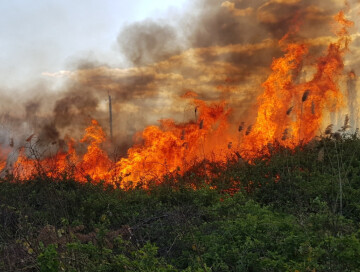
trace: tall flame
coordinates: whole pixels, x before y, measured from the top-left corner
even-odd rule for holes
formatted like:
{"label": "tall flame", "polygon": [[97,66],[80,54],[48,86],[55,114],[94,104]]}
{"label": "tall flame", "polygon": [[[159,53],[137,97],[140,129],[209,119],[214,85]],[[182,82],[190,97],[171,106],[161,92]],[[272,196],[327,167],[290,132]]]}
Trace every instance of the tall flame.
{"label": "tall flame", "polygon": [[178,170],[182,172],[199,159],[209,159],[217,161],[224,161],[230,153],[228,145],[232,138],[228,135],[229,124],[227,118],[231,111],[225,109],[225,102],[209,105],[202,101],[194,99],[195,109],[200,113],[196,122],[192,122],[185,124],[177,124],[171,120],[162,120],[160,126],[150,126],[137,136],[144,142],[133,147],[128,150],[128,157],[122,159],[116,163],[116,167],[117,171],[125,176],[127,180],[138,180],[142,178],[161,178],[164,174]]}
{"label": "tall flame", "polygon": [[342,94],[338,85],[338,80],[344,68],[343,60],[343,56],[348,47],[349,41],[348,33],[346,29],[354,24],[345,19],[343,11],[334,17],[343,26],[338,33],[339,38],[337,42],[330,44],[327,51],[327,55],[320,58],[317,63],[317,71],[311,80],[307,82],[296,84],[296,79],[302,67],[303,60],[308,51],[308,46],[301,44],[291,43],[287,45],[284,57],[274,60],[271,66],[272,72],[268,78],[262,85],[264,89],[264,93],[258,98],[259,109],[256,121],[252,128],[252,132],[247,136],[241,144],[242,155],[247,158],[252,158],[257,156],[260,151],[268,153],[267,146],[276,142],[288,147],[293,148],[301,143],[306,143],[313,139],[316,135],[320,128],[323,120],[324,110],[334,111],[342,105]]}
{"label": "tall flame", "polygon": [[[28,140],[29,147],[20,150],[18,158],[13,167],[13,175],[18,179],[25,180],[39,174],[54,178],[60,177],[64,172],[80,181],[92,180],[97,181],[104,180],[110,183],[117,183],[124,187],[133,186],[140,182],[155,180],[160,182],[163,175],[176,171],[182,173],[187,170],[197,161],[204,160],[223,162],[235,154],[249,160],[271,152],[269,144],[277,143],[292,149],[300,144],[308,142],[315,137],[322,125],[326,111],[334,111],[342,106],[342,95],[338,82],[344,68],[343,57],[350,41],[347,29],[354,24],[346,19],[342,11],[334,17],[342,27],[337,31],[338,41],[330,44],[326,55],[318,59],[315,73],[310,81],[300,80],[303,64],[310,48],[307,44],[287,43],[290,33],[280,40],[280,46],[284,48],[284,56],[273,60],[271,67],[272,72],[262,86],[264,91],[257,99],[258,112],[255,122],[245,130],[243,123],[236,132],[228,121],[231,110],[224,101],[209,104],[199,99],[190,91],[183,96],[194,104],[194,121],[179,124],[169,119],[161,120],[159,126],[149,126],[135,136],[136,144],[128,150],[127,157],[113,162],[101,146],[106,140],[106,134],[95,119],[87,129],[81,142],[88,145],[84,155],[77,154],[75,150],[76,142],[69,138],[67,151],[61,150],[54,156],[49,156],[44,159],[37,153],[31,136]],[[6,166],[3,160],[0,164],[0,170]],[[239,131],[243,131],[239,137]]]}

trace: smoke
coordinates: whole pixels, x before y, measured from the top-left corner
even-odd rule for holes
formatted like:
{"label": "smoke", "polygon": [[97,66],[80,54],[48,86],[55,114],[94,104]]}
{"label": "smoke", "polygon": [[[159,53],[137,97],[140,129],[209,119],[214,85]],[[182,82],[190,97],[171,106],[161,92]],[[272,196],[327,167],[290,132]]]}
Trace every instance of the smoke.
{"label": "smoke", "polygon": [[350,122],[350,127],[354,129],[358,127],[358,123],[357,125],[358,119],[357,117],[358,113],[358,107],[357,96],[356,83],[357,77],[353,71],[350,71],[349,75],[348,73],[347,88],[348,107]]}
{"label": "smoke", "polygon": [[[319,56],[333,36],[333,15],[346,7],[343,1],[329,0],[312,1],[308,0],[237,0],[229,1],[207,0],[197,0],[189,6],[189,10],[183,14],[176,14],[158,21],[150,19],[127,25],[120,29],[117,38],[118,54],[123,56],[127,61],[127,67],[120,68],[96,61],[84,60],[77,63],[75,69],[57,74],[45,74],[50,77],[67,76],[67,83],[55,91],[49,91],[46,86],[41,86],[28,97],[24,97],[15,103],[14,99],[3,98],[0,116],[5,124],[1,131],[12,130],[4,136],[0,136],[2,145],[9,145],[9,138],[15,137],[18,148],[23,144],[25,138],[35,132],[43,143],[61,142],[67,135],[79,139],[84,129],[92,118],[97,119],[108,132],[108,120],[107,97],[108,91],[112,97],[115,144],[122,147],[123,151],[130,145],[133,134],[162,118],[171,118],[181,122],[193,119],[193,107],[180,97],[189,89],[199,94],[199,98],[207,101],[226,100],[233,110],[232,121],[237,125],[242,121],[249,121],[249,116],[255,117],[254,112],[257,96],[262,91],[261,84],[269,73],[272,59],[281,55],[283,50],[277,41],[296,26],[300,29],[295,34],[288,37],[290,41],[304,42],[311,45],[310,53],[313,59]],[[352,69],[358,70],[359,56],[351,61]]]}
{"label": "smoke", "polygon": [[180,45],[175,28],[160,22],[156,22],[149,20],[145,20],[147,21],[134,23],[123,28],[120,33],[117,40],[121,51],[134,66],[144,65],[148,65],[160,60],[163,60],[175,54],[180,52]]}

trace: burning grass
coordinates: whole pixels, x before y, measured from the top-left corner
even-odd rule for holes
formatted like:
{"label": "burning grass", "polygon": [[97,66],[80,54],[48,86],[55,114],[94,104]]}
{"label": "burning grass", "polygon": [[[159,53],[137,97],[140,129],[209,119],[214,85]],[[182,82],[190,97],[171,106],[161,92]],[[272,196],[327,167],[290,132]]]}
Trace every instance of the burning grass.
{"label": "burning grass", "polygon": [[135,136],[135,143],[127,152],[127,156],[115,161],[111,160],[108,153],[104,151],[103,146],[107,139],[102,127],[93,119],[79,143],[87,144],[86,152],[82,153],[76,152],[78,143],[68,138],[68,147],[60,149],[54,154],[43,155],[37,145],[38,141],[36,136],[32,135],[26,140],[25,146],[20,148],[17,162],[4,168],[5,162],[1,162],[0,166],[17,180],[26,180],[38,175],[54,178],[59,178],[65,173],[81,182],[91,180],[95,182],[103,181],[124,188],[140,185],[145,186],[151,181],[163,182],[163,175],[184,174],[200,161],[208,161],[215,164],[222,164],[235,159],[251,162],[272,154],[275,149],[287,148],[293,150],[313,140],[320,131],[328,113],[334,112],[343,106],[343,95],[339,83],[344,67],[343,59],[350,41],[348,29],[354,24],[345,18],[344,12],[340,12],[335,18],[340,28],[336,31],[337,41],[329,44],[327,51],[324,55],[310,64],[317,69],[311,79],[300,80],[304,62],[309,62],[309,44],[294,42],[299,26],[294,27],[279,41],[279,45],[283,50],[284,56],[273,60],[271,67],[272,72],[262,86],[264,92],[258,97],[256,121],[246,123],[240,120],[238,129],[230,120],[237,119],[225,101],[221,101],[210,103],[200,100],[194,92],[187,92],[183,97],[195,108],[195,119],[185,123],[177,123],[169,119],[161,120],[159,125],[147,127]]}
{"label": "burning grass", "polygon": [[[0,269],[8,271],[156,271],[309,271],[356,271],[360,265],[357,255],[360,249],[359,220],[360,161],[357,155],[360,151],[360,140],[357,132],[348,133],[350,118],[346,117],[343,125],[337,132],[334,125],[328,125],[321,137],[316,137],[326,121],[326,113],[335,112],[343,106],[343,94],[339,84],[344,68],[344,57],[350,41],[348,30],[353,24],[340,12],[335,18],[340,26],[336,33],[338,39],[329,45],[326,53],[314,62],[310,55],[310,45],[296,42],[297,25],[278,42],[285,55],[273,60],[271,73],[262,85],[264,92],[258,97],[256,118],[252,121],[237,118],[224,100],[207,104],[191,91],[183,96],[194,109],[194,119],[182,124],[169,119],[161,120],[159,125],[147,127],[135,136],[134,144],[123,158],[112,160],[104,148],[108,143],[104,130],[96,120],[92,120],[80,141],[68,138],[66,145],[55,151],[42,145],[37,135],[32,134],[18,151],[16,162],[1,160],[0,166],[3,176],[0,185]],[[305,64],[316,69],[312,77],[303,79],[301,75]]]}
{"label": "burning grass", "polygon": [[[214,271],[254,270],[299,271],[313,270],[322,271],[355,271],[360,264],[356,253],[359,249],[360,239],[357,226],[360,222],[358,201],[360,161],[357,155],[360,151],[360,140],[357,134],[339,132],[339,139],[330,134],[293,150],[282,146],[269,156],[249,163],[235,159],[224,162],[203,161],[194,165],[183,174],[173,173],[165,176],[160,185],[157,180],[147,183],[147,188],[116,188],[108,183],[79,182],[69,177],[53,178],[39,176],[25,182],[14,183],[12,179],[2,181],[0,185],[0,254],[1,258],[0,269],[7,271],[48,271],[49,267],[56,271],[61,269],[87,271],[135,271],[161,268],[165,271],[209,270]],[[339,189],[340,181],[344,187]]]}

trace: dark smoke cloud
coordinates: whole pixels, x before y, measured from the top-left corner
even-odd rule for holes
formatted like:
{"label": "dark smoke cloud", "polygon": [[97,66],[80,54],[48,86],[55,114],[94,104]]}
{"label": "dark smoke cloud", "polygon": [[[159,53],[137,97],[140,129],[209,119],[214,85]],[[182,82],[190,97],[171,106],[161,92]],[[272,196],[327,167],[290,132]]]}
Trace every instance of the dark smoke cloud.
{"label": "dark smoke cloud", "polygon": [[[306,39],[318,37],[320,32],[324,35],[331,35],[330,22],[334,13],[338,11],[341,5],[323,0],[314,5],[312,1],[229,1],[220,3],[216,0],[200,0],[195,3],[184,17],[179,19],[176,27],[161,21],[157,22],[148,20],[125,26],[119,33],[118,42],[120,50],[134,65],[134,69],[119,71],[103,66],[98,67],[82,66],[76,77],[81,88],[94,91],[87,94],[89,95],[95,92],[105,94],[110,90],[114,99],[115,109],[121,110],[125,102],[138,110],[130,115],[139,125],[134,125],[130,128],[126,125],[120,125],[121,130],[131,133],[163,117],[176,117],[183,109],[173,106],[185,89],[192,89],[199,93],[200,98],[207,100],[222,98],[230,99],[237,96],[242,98],[229,102],[236,108],[241,108],[242,114],[249,105],[254,103],[255,98],[262,89],[256,88],[265,77],[257,76],[268,70],[273,57],[281,56],[282,52],[275,42],[285,34],[294,23],[294,18],[304,22],[300,33],[297,38]],[[68,124],[73,114],[65,106],[66,118],[61,117],[54,123]],[[167,93],[171,101],[162,105],[157,101],[163,99],[161,93]],[[243,51],[232,48],[222,50],[230,45],[244,46]],[[321,53],[325,45],[319,45],[317,52]],[[73,105],[68,101],[62,101],[56,105],[68,104]],[[84,103],[80,105],[83,109],[88,102],[83,97]],[[224,95],[223,89],[233,90]],[[71,100],[76,99],[71,95],[66,99]],[[255,46],[263,43],[267,44],[264,46]],[[256,84],[250,84],[250,79]],[[312,26],[316,22],[316,29]],[[59,116],[57,107],[56,115]]]}
{"label": "dark smoke cloud", "polygon": [[[226,99],[234,110],[232,120],[237,123],[254,110],[257,95],[261,92],[261,84],[269,73],[272,59],[283,54],[277,41],[296,23],[301,23],[300,31],[288,39],[316,45],[312,51],[316,56],[321,54],[328,42],[327,36],[334,36],[331,24],[333,15],[345,6],[342,1],[326,0],[313,1],[309,0],[236,0],[230,1],[208,0],[196,0],[185,14],[157,21],[147,20],[128,25],[121,29],[117,38],[117,44],[121,54],[125,56],[131,66],[127,68],[117,68],[95,61],[84,60],[76,63],[76,69],[69,73],[69,81],[62,90],[43,97],[24,99],[22,112],[37,125],[28,132],[35,131],[43,141],[50,142],[62,139],[68,134],[75,138],[80,138],[83,130],[89,123],[91,118],[97,119],[108,132],[107,96],[109,91],[113,100],[113,120],[116,143],[125,149],[130,144],[133,134],[147,125],[156,123],[160,118],[173,118],[178,121],[186,121],[193,118],[193,107],[179,97],[187,90],[193,90],[199,94],[199,98],[209,101]],[[18,126],[22,124],[20,114],[7,119],[15,118]]]}
{"label": "dark smoke cloud", "polygon": [[123,28],[117,38],[120,49],[125,56],[135,65],[146,65],[167,58],[176,53],[179,53],[179,49],[180,44],[178,40],[177,33],[175,28],[160,22],[156,22],[151,20],[144,20],[146,21],[134,23]]}

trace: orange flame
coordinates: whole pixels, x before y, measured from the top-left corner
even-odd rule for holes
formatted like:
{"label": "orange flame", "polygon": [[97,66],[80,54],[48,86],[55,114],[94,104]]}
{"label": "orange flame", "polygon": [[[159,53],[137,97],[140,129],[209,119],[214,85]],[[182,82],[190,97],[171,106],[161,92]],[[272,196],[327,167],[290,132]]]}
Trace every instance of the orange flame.
{"label": "orange flame", "polygon": [[269,154],[268,145],[278,143],[288,147],[293,148],[301,143],[306,143],[315,137],[322,123],[325,109],[330,111],[334,111],[342,105],[342,94],[337,82],[344,68],[343,60],[343,56],[347,49],[349,41],[347,27],[352,26],[352,22],[348,21],[344,18],[344,14],[341,12],[335,17],[343,26],[342,30],[338,33],[339,38],[337,42],[329,44],[327,55],[320,58],[317,63],[317,71],[309,82],[296,84],[296,78],[301,68],[303,60],[308,51],[308,47],[304,44],[300,44],[290,43],[286,48],[284,57],[274,60],[271,67],[272,73],[263,84],[264,92],[258,99],[259,108],[257,118],[251,132],[244,140],[241,144],[242,154],[244,157],[250,159],[256,157],[261,153]]}
{"label": "orange flame", "polygon": [[117,172],[122,174],[128,181],[136,181],[142,179],[160,179],[164,174],[178,170],[182,173],[190,167],[197,159],[209,159],[219,161],[225,161],[230,152],[227,146],[231,138],[228,134],[228,125],[227,118],[231,111],[225,109],[226,104],[224,102],[208,106],[205,102],[194,99],[195,109],[200,112],[199,116],[197,121],[184,124],[176,124],[171,120],[161,120],[161,126],[149,126],[137,136],[142,139],[143,143],[135,146],[128,150],[128,157],[122,159],[116,163],[116,168]]}
{"label": "orange flame", "polygon": [[[104,142],[106,137],[104,132],[96,120],[92,120],[92,125],[86,129],[85,135],[80,142],[88,142],[87,153],[83,157],[81,161],[76,165],[76,169],[79,169],[83,174],[83,176],[87,176],[96,181],[103,180],[108,180],[111,178],[110,173],[112,163],[106,153],[106,152],[101,149],[100,144]],[[78,178],[81,178],[81,176],[78,173]]]}
{"label": "orange flame", "polygon": [[[165,174],[175,172],[185,173],[196,161],[205,160],[224,162],[235,153],[249,160],[265,154],[270,154],[271,144],[280,144],[289,148],[293,148],[314,138],[319,130],[323,121],[325,111],[334,111],[342,105],[342,94],[337,82],[344,68],[343,56],[347,49],[349,41],[347,28],[354,24],[346,19],[341,11],[335,18],[341,24],[341,30],[337,31],[338,41],[329,45],[326,55],[318,59],[316,66],[316,72],[311,80],[298,83],[299,75],[308,52],[308,44],[289,43],[284,50],[284,56],[274,60],[271,66],[272,73],[262,85],[264,92],[257,98],[258,111],[255,123],[248,127],[241,140],[231,127],[228,120],[231,111],[225,102],[208,104],[198,99],[194,92],[189,91],[183,97],[192,101],[195,112],[195,120],[180,125],[169,119],[161,120],[159,126],[149,126],[136,135],[136,144],[128,150],[127,157],[113,163],[101,146],[106,139],[105,133],[97,121],[93,120],[81,141],[88,144],[86,153],[82,156],[76,154],[74,140],[68,140],[68,152],[61,150],[55,155],[42,159],[35,153],[28,156],[23,147],[14,166],[13,174],[17,179],[25,180],[39,174],[54,178],[60,177],[65,172],[82,182],[89,179],[95,181],[105,180],[110,183],[117,183],[124,188],[152,180],[160,181]],[[289,35],[288,33],[280,42],[283,48]],[[6,166],[2,161],[0,168]],[[239,131],[243,131],[243,123]]]}
{"label": "orange flame", "polygon": [[184,124],[176,124],[171,120],[161,120],[161,125],[148,127],[136,136],[142,140],[141,144],[136,145],[128,150],[128,157],[122,159],[115,163],[111,161],[106,153],[101,147],[106,138],[104,132],[96,120],[92,121],[91,126],[85,129],[85,134],[81,141],[88,143],[87,151],[81,158],[76,154],[73,141],[69,139],[68,152],[60,151],[54,156],[43,159],[38,159],[35,153],[32,159],[25,154],[25,148],[21,149],[13,171],[14,176],[22,181],[40,174],[57,179],[65,172],[73,175],[78,181],[84,181],[88,179],[96,181],[104,180],[108,182],[117,182],[120,176],[122,182],[121,186],[127,187],[130,183],[134,185],[141,180],[155,179],[160,180],[163,175],[177,170],[183,172],[198,159],[209,159],[219,161],[225,161],[230,152],[228,145],[230,137],[227,136],[228,126],[227,118],[231,111],[225,109],[226,104],[224,102],[208,106],[205,102],[194,99],[194,104],[200,113],[197,121]]}

